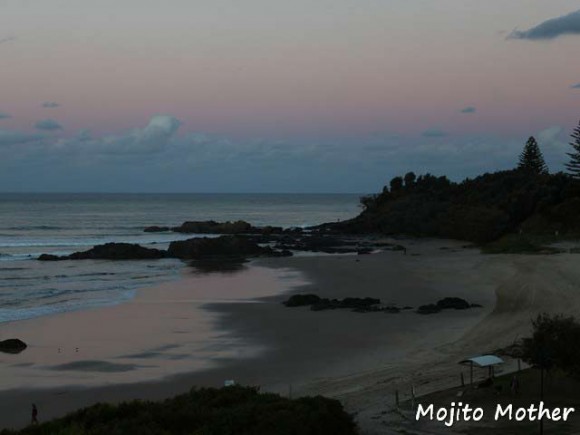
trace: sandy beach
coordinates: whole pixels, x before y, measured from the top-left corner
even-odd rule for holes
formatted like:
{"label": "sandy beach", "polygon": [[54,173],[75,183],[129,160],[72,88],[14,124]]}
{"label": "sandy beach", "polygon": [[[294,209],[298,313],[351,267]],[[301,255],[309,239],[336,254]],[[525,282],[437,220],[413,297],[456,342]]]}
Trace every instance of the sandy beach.
{"label": "sandy beach", "polygon": [[[348,411],[354,413],[363,434],[388,433],[397,429],[397,418],[391,413],[396,389],[404,400],[414,386],[418,395],[459,384],[459,360],[507,346],[530,331],[530,318],[541,311],[572,313],[580,306],[579,277],[575,255],[481,255],[477,249],[465,248],[461,242],[434,240],[405,240],[409,252],[386,252],[370,255],[309,256],[255,261],[239,272],[223,274],[195,274],[187,269],[179,281],[140,291],[136,299],[120,305],[4,324],[0,329],[2,337],[15,336],[29,343],[30,347],[20,355],[2,355],[3,373],[0,395],[0,422],[2,427],[20,427],[28,423],[30,402],[37,403],[43,421],[95,402],[162,398],[181,393],[195,386],[221,386],[226,379],[287,395],[321,394],[340,399]],[[402,307],[432,303],[446,296],[460,297],[483,306],[463,311],[446,311],[431,315],[420,315],[409,309],[398,314],[352,312],[345,310],[313,312],[306,308],[287,308],[279,303],[295,292],[307,292],[330,298],[375,297]]]}

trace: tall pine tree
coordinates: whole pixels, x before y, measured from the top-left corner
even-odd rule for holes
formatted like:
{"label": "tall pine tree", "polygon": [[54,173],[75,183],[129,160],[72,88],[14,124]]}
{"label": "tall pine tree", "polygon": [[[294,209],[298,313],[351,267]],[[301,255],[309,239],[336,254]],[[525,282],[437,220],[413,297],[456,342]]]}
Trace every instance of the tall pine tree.
{"label": "tall pine tree", "polygon": [[574,150],[574,151],[570,153],[565,153],[570,157],[570,161],[565,165],[571,177],[576,179],[580,179],[580,123],[574,130],[571,136],[573,140],[570,144]]}
{"label": "tall pine tree", "polygon": [[518,169],[520,169],[535,175],[546,174],[548,173],[548,168],[544,160],[543,156],[536,140],[534,137],[530,137],[527,142],[522,152],[519,157]]}

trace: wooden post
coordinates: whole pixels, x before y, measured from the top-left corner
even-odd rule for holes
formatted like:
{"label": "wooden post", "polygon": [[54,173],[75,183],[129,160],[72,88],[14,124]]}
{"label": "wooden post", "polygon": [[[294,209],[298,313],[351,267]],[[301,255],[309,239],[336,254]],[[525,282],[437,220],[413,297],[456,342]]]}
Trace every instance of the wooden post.
{"label": "wooden post", "polygon": [[473,386],[473,361],[471,361],[470,364],[470,386]]}
{"label": "wooden post", "polygon": [[521,360],[519,357],[517,360],[518,370],[519,373],[521,370]]}
{"label": "wooden post", "polygon": [[399,393],[397,389],[395,392],[395,400],[397,409],[399,409]]}
{"label": "wooden post", "polygon": [[460,373],[461,387],[462,387],[466,386],[465,385],[463,372]]}

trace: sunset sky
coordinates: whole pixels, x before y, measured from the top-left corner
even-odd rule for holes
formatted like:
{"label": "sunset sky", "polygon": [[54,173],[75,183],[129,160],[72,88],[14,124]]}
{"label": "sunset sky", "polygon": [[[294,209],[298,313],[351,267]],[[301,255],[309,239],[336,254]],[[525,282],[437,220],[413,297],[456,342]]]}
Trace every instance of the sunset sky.
{"label": "sunset sky", "polygon": [[445,174],[456,180],[483,172],[511,168],[528,136],[536,135],[552,171],[561,170],[570,133],[580,118],[580,13],[578,0],[296,0],[283,2],[276,0],[0,0],[0,151],[0,191],[240,192],[370,192],[379,190],[392,176],[409,171]]}

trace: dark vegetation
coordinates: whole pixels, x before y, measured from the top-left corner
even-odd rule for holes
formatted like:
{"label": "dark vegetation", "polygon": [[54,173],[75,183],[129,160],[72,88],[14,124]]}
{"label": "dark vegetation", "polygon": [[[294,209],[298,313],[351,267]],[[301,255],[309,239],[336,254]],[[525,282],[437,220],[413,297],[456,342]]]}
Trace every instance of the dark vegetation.
{"label": "dark vegetation", "polygon": [[234,386],[220,389],[200,389],[159,402],[137,401],[117,405],[99,404],[77,411],[65,417],[18,431],[3,430],[0,434],[45,435],[53,434],[70,435],[119,435],[123,434],[156,435],[170,434],[229,435],[356,435],[355,426],[351,417],[344,411],[339,401],[318,396],[290,400],[274,394],[259,393],[255,388]]}
{"label": "dark vegetation", "polygon": [[[538,144],[533,137],[527,141],[516,169],[489,173],[457,183],[444,176],[437,177],[429,174],[418,176],[411,172],[402,177],[394,177],[380,194],[361,197],[362,212],[357,218],[342,222],[321,225],[318,230],[328,233],[378,233],[390,235],[401,234],[459,239],[488,244],[510,234],[573,236],[580,236],[580,126],[572,136],[574,153],[570,153],[571,161],[567,166],[571,174],[560,173],[549,174]],[[522,246],[530,251],[534,248]]]}
{"label": "dark vegetation", "polygon": [[532,337],[523,340],[522,351],[522,359],[535,367],[542,368],[547,370],[558,369],[570,376],[580,380],[580,324],[572,317],[566,317],[562,315],[556,315],[540,314],[532,323],[533,331]]}
{"label": "dark vegetation", "polygon": [[320,229],[332,232],[400,234],[449,238],[484,243],[496,240],[507,234],[556,234],[564,235],[580,234],[580,187],[576,181],[564,174],[532,174],[520,169],[483,175],[457,184],[444,177],[436,177],[429,174],[415,178],[408,175],[404,179],[415,181],[404,184],[398,181],[383,189],[381,194],[364,197],[360,200],[364,211],[353,220],[323,225]]}

